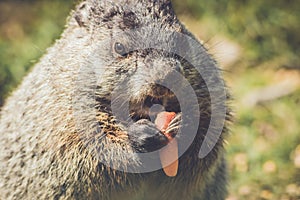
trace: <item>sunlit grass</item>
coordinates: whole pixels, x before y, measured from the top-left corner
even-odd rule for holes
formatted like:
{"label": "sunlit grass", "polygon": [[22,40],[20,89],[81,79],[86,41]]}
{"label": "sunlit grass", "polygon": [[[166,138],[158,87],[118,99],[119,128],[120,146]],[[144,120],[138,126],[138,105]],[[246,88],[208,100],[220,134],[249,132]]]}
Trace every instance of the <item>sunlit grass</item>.
{"label": "sunlit grass", "polygon": [[299,172],[299,166],[295,160],[297,157],[296,149],[300,142],[300,116],[299,103],[297,99],[299,96],[299,91],[289,96],[252,106],[247,107],[241,100],[251,91],[272,84],[272,76],[275,76],[275,71],[268,70],[255,68],[256,69],[249,69],[241,73],[234,75],[234,79],[231,83],[231,88],[236,98],[235,104],[236,118],[229,141],[228,152],[229,167],[231,175],[231,198],[246,199],[296,199],[300,196],[299,192],[292,192],[293,188],[300,192],[299,181],[300,179]]}

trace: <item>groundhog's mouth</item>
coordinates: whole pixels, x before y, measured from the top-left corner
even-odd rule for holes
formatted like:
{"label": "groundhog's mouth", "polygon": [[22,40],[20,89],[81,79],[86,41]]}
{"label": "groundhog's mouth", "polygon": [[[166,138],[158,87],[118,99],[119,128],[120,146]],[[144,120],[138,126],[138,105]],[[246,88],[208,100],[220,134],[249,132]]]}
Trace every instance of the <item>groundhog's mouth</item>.
{"label": "groundhog's mouth", "polygon": [[142,101],[136,102],[131,102],[130,109],[130,115],[132,120],[136,122],[137,121],[142,119],[146,119],[152,121],[153,123],[159,113],[164,111],[169,112],[173,112],[177,114],[181,112],[180,105],[175,95],[171,94],[169,94],[165,96],[159,96],[161,97],[147,95]]}
{"label": "groundhog's mouth", "polygon": [[179,102],[174,93],[169,89],[160,85],[154,85],[148,93],[139,98],[135,100],[130,101],[130,116],[132,120],[136,122],[137,121],[142,119],[146,119],[151,121],[154,122],[154,121],[157,116],[157,114],[163,111],[169,112],[173,112],[177,114],[181,112],[181,110]]}
{"label": "groundhog's mouth", "polygon": [[[176,136],[178,132],[181,122],[180,106],[178,101],[175,95],[170,93],[167,95],[158,97],[156,96],[151,96],[147,95],[145,99],[139,103],[132,104],[131,109],[131,115],[132,119],[136,122],[140,120],[146,119],[151,121],[165,138],[163,144],[167,140],[168,145],[163,148],[159,150],[159,155],[163,171],[164,171],[167,176],[173,177],[177,175],[179,162],[178,159],[178,144]],[[150,142],[148,145],[157,145],[157,144]]]}

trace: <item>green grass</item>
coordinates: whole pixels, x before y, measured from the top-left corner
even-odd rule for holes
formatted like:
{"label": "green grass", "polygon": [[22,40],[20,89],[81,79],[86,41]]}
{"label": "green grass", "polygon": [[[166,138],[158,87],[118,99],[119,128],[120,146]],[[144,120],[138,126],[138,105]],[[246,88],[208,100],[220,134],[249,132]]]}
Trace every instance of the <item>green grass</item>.
{"label": "green grass", "polygon": [[248,69],[242,73],[234,75],[235,79],[232,84],[232,88],[233,92],[237,98],[235,102],[236,118],[229,141],[228,150],[228,159],[230,163],[231,180],[231,193],[232,197],[239,197],[239,199],[299,199],[300,193],[290,194],[287,192],[289,187],[295,186],[300,192],[299,179],[300,169],[294,165],[294,153],[297,147],[300,143],[300,129],[299,90],[292,95],[251,107],[245,107],[241,101],[242,97],[248,92],[270,84],[270,71],[263,69]]}
{"label": "green grass", "polygon": [[300,17],[299,7],[300,5],[299,1],[295,0],[286,1],[282,0],[223,0],[212,0],[208,1],[202,0],[190,0],[182,1],[176,0],[175,6],[180,14],[189,15],[200,20],[207,19],[214,25],[214,29],[227,34],[227,36],[239,42],[245,48],[244,57],[247,61],[249,66],[253,66],[273,59],[277,59],[276,67],[281,67],[300,68],[299,63],[300,59],[298,55],[300,54],[300,25],[299,21]]}
{"label": "green grass", "polygon": [[[43,1],[23,2],[17,2],[13,1],[7,2],[0,2],[0,73],[0,106],[2,105],[5,98],[18,84],[22,79],[22,78],[45,51],[61,33],[67,16],[72,6],[71,1]],[[52,12],[54,10],[60,12]],[[10,14],[14,12],[14,16]]]}

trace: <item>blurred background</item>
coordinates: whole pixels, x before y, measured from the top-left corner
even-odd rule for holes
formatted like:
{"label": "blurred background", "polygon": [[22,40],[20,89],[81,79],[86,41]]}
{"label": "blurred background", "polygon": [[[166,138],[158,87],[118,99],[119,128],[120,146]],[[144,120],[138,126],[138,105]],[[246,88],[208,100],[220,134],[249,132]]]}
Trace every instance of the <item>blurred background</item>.
{"label": "blurred background", "polygon": [[[229,87],[234,98],[232,105],[235,112],[235,120],[227,146],[230,176],[230,194],[227,200],[234,200],[243,199],[248,200],[261,199],[300,200],[300,194],[300,32],[300,0],[183,0],[173,0],[174,7],[181,20],[197,37],[203,41],[210,52],[220,64]],[[63,0],[0,0],[0,109],[5,99],[20,82],[45,51],[60,35],[70,11],[79,1]]]}

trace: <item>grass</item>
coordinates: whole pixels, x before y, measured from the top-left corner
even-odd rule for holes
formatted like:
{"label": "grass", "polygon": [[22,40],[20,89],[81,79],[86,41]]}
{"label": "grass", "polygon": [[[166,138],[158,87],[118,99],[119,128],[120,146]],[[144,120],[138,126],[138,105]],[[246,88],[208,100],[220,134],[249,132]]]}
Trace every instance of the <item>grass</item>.
{"label": "grass", "polygon": [[[232,134],[229,140],[228,153],[229,166],[231,174],[231,199],[299,199],[300,195],[300,188],[299,184],[300,180],[300,165],[294,160],[299,156],[300,140],[300,134],[299,123],[300,119],[299,100],[299,90],[291,95],[250,107],[245,106],[241,100],[249,91],[272,84],[269,77],[272,73],[263,69],[249,69],[241,74],[234,74],[234,80],[232,80],[231,87],[236,99],[235,103],[236,117],[236,121],[232,129]],[[295,191],[291,190],[295,187]],[[274,77],[276,72],[273,72]]]}
{"label": "grass", "polygon": [[[65,23],[65,19],[69,12],[72,6],[71,1],[64,1],[61,3],[58,1],[47,1],[43,0],[41,1],[28,2],[26,1],[19,2],[21,1],[0,2],[0,84],[0,106],[2,105],[5,98],[18,84],[40,56],[44,54],[46,48],[49,47],[60,34]],[[54,9],[60,12],[53,12]],[[14,12],[14,16],[10,14]]]}

